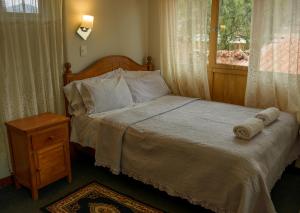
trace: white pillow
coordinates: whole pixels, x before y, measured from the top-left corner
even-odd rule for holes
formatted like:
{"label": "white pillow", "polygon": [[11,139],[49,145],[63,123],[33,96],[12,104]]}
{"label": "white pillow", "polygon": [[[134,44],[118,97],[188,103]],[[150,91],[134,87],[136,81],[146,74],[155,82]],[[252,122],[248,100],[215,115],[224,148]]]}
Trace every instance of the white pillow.
{"label": "white pillow", "polygon": [[130,78],[134,78],[141,77],[145,75],[150,74],[154,72],[156,72],[160,74],[160,70],[152,71],[136,71],[122,70],[121,73],[125,78],[125,79]]}
{"label": "white pillow", "polygon": [[152,72],[148,72],[148,74],[143,75],[139,77],[133,78],[126,78],[127,83],[131,92],[133,99],[134,103],[140,103],[152,100],[161,97],[170,93],[170,91],[167,85],[164,80],[160,74],[160,71],[156,71]]}
{"label": "white pillow", "polygon": [[69,114],[76,116],[78,116],[85,113],[86,110],[85,109],[82,99],[75,86],[76,81],[75,81],[68,84],[63,88],[66,98],[68,101],[69,102],[68,109]]}
{"label": "white pillow", "polygon": [[88,114],[95,113],[99,113],[122,108],[133,104],[133,99],[127,84],[123,76],[119,76],[121,77],[110,79],[101,79],[101,83],[99,80],[97,83],[85,82],[82,84],[81,93]]}
{"label": "white pillow", "polygon": [[86,79],[82,80],[74,81],[70,83],[64,87],[64,92],[69,103],[68,109],[70,114],[76,116],[81,115],[86,113],[86,109],[81,96],[80,92],[81,84],[84,82],[96,82],[100,80],[98,79],[108,79],[117,77],[121,75],[122,69],[120,68],[115,70],[96,77]]}

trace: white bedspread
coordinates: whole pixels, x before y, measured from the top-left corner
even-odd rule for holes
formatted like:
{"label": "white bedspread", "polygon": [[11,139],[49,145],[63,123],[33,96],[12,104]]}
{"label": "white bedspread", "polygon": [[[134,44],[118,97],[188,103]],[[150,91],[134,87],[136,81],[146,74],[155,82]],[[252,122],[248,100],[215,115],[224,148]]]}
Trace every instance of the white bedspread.
{"label": "white bedspread", "polygon": [[245,141],[235,138],[232,130],[234,125],[250,117],[254,117],[259,110],[232,105],[211,102],[176,96],[166,96],[149,103],[97,116],[93,116],[94,128],[89,130],[93,132],[93,143],[96,149],[96,164],[110,168],[113,173],[117,174],[121,172],[165,191],[171,195],[182,197],[195,204],[199,204],[216,212],[238,212],[242,213],[253,212],[275,212],[269,193],[274,184],[280,177],[284,169],[300,152],[296,142],[298,127],[296,120],[292,115],[282,112],[278,120],[250,141]]}

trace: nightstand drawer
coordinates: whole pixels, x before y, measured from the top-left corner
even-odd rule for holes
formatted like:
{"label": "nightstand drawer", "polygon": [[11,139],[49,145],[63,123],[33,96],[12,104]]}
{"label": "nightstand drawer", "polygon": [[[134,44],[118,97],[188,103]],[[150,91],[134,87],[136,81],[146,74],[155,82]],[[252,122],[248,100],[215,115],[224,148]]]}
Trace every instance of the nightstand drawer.
{"label": "nightstand drawer", "polygon": [[44,130],[32,135],[32,146],[34,150],[42,149],[48,146],[50,146],[57,143],[61,143],[63,141],[68,141],[68,126],[65,124],[53,128]]}
{"label": "nightstand drawer", "polygon": [[37,173],[37,183],[38,187],[42,187],[62,177],[66,176],[67,172],[67,167],[66,150],[66,146],[63,144],[57,144],[52,146],[51,146],[42,150],[37,151],[35,154],[36,165]]}

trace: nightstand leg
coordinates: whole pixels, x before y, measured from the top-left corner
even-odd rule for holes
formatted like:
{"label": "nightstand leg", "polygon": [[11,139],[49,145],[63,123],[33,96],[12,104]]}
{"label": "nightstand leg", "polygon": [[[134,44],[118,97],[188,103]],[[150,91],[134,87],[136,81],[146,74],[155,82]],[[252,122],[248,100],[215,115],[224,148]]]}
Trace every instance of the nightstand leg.
{"label": "nightstand leg", "polygon": [[14,179],[14,183],[17,190],[21,188],[21,186],[17,180],[15,176]]}
{"label": "nightstand leg", "polygon": [[32,191],[32,199],[34,200],[38,200],[38,189],[32,189],[31,193]]}
{"label": "nightstand leg", "polygon": [[68,183],[71,183],[72,181],[72,175],[70,173],[67,177]]}

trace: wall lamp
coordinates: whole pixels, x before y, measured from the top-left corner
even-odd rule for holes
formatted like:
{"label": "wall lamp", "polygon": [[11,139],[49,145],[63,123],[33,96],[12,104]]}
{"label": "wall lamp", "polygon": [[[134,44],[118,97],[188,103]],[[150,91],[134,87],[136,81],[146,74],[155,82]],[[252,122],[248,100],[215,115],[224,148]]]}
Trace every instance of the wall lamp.
{"label": "wall lamp", "polygon": [[77,33],[82,39],[87,40],[87,39],[89,36],[92,30],[93,26],[94,17],[89,15],[83,15],[82,18],[81,24],[77,31]]}

